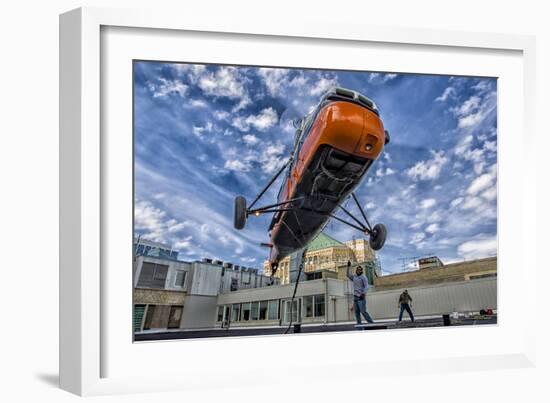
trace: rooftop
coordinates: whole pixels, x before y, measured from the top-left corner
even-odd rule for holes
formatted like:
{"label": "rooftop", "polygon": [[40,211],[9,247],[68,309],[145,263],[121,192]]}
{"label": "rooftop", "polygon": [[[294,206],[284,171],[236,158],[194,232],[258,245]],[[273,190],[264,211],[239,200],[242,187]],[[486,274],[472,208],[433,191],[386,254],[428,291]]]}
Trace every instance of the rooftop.
{"label": "rooftop", "polygon": [[348,248],[345,244],[337,240],[322,232],[310,242],[307,248],[308,252],[318,250],[334,247],[343,247]]}

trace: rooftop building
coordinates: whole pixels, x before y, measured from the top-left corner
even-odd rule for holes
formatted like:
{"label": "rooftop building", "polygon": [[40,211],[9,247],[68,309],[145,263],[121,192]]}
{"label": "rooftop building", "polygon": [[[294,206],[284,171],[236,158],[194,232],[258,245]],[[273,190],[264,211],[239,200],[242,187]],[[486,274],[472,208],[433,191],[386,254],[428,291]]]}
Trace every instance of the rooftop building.
{"label": "rooftop building", "polygon": [[177,250],[173,250],[172,246],[163,243],[152,241],[139,237],[134,239],[134,256],[146,256],[164,258],[173,260],[177,260],[179,252]]}
{"label": "rooftop building", "polygon": [[[154,329],[168,329],[172,328],[213,326],[213,318],[218,294],[229,293],[244,289],[266,287],[279,284],[279,280],[265,276],[257,269],[234,265],[208,259],[191,262],[178,261],[171,258],[141,255],[136,257],[134,264],[133,282],[134,286],[134,327],[135,331]],[[211,311],[212,315],[207,314]]]}
{"label": "rooftop building", "polygon": [[[306,275],[310,273],[328,270],[334,272],[338,272],[338,268],[350,261],[361,264],[366,268],[367,275],[372,282],[375,275],[380,275],[380,268],[374,252],[366,239],[355,239],[343,243],[322,232],[308,244],[304,264],[304,272]],[[279,268],[274,276],[280,279],[282,284],[289,284],[295,280],[291,274],[295,270],[298,263],[300,252],[295,253],[295,254],[288,256],[279,263]],[[270,276],[271,270],[268,262],[264,262],[264,273]]]}

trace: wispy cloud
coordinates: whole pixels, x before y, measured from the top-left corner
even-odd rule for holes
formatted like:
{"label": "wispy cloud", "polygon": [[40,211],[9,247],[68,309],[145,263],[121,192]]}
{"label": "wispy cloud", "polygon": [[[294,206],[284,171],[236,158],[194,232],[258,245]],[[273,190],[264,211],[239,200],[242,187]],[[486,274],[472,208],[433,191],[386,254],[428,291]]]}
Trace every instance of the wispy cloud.
{"label": "wispy cloud", "polygon": [[432,180],[438,178],[441,172],[442,167],[447,163],[448,159],[445,155],[444,150],[436,151],[431,150],[432,158],[428,160],[421,161],[417,163],[406,171],[407,175],[413,179],[428,180]]}

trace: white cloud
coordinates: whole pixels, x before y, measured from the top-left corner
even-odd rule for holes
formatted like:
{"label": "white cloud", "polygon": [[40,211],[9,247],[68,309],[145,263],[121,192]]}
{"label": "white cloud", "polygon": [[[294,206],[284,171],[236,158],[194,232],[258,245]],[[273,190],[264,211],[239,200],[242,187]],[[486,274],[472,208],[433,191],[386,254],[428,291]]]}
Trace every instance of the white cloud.
{"label": "white cloud", "polygon": [[438,231],[439,229],[439,224],[435,223],[431,224],[425,228],[425,232],[431,233],[432,234]]}
{"label": "white cloud", "polygon": [[312,87],[310,91],[310,95],[314,96],[318,96],[323,94],[325,93],[330,89],[338,85],[337,79],[335,78],[331,78],[321,77],[321,79]]}
{"label": "white cloud", "polygon": [[461,105],[457,107],[451,108],[451,110],[458,119],[458,128],[463,129],[471,129],[477,127],[496,107],[496,92],[488,92],[478,91],[478,94],[473,95],[469,98]]}
{"label": "white cloud", "polygon": [[369,202],[365,205],[365,209],[370,210],[370,209],[374,209],[376,206],[373,202]]}
{"label": "white cloud", "polygon": [[370,72],[368,81],[371,82],[379,76],[380,76],[380,73],[371,73]]}
{"label": "white cloud", "polygon": [[272,127],[276,124],[278,120],[278,116],[276,111],[271,107],[263,109],[258,115],[250,115],[246,117],[237,117],[232,120],[232,125],[241,131],[248,131],[251,127],[251,126],[261,131],[265,131]]}
{"label": "white cloud", "polygon": [[479,108],[481,100],[480,96],[474,95],[473,95],[464,102],[460,107],[452,108],[453,112],[457,115],[462,116],[464,116]]}
{"label": "white cloud", "polygon": [[171,94],[177,94],[182,97],[185,96],[188,90],[188,86],[184,84],[179,80],[168,80],[163,77],[158,78],[159,84],[148,83],[148,86],[153,95],[154,98],[167,96]]}
{"label": "white cloud", "polygon": [[383,78],[383,82],[386,82],[394,79],[399,75],[392,73],[387,73],[389,74],[385,74]]}
{"label": "white cloud", "polygon": [[454,148],[454,154],[459,158],[473,163],[474,172],[479,175],[483,172],[487,164],[487,156],[488,152],[493,152],[488,150],[493,147],[493,142],[487,142],[487,148],[484,144],[483,148],[471,148],[473,140],[473,135],[468,135]]}
{"label": "white cloud", "polygon": [[496,141],[485,141],[483,147],[484,149],[492,152],[496,152],[497,150],[497,145]]}
{"label": "white cloud", "polygon": [[454,150],[455,155],[459,156],[463,154],[468,150],[470,149],[471,144],[473,140],[473,136],[471,135],[467,135],[458,143]]}
{"label": "white cloud", "polygon": [[406,172],[408,176],[414,179],[428,180],[432,180],[438,178],[440,174],[441,170],[443,166],[448,160],[444,155],[444,151],[440,151],[436,152],[432,150],[431,152],[432,156],[432,159],[424,161],[420,161],[412,167],[407,170]]}
{"label": "white cloud", "polygon": [[389,167],[384,170],[384,168],[383,167],[376,169],[375,175],[378,177],[380,177],[392,175],[396,173],[396,171],[390,168]]}
{"label": "white cloud", "polygon": [[456,94],[456,90],[452,87],[447,87],[444,91],[439,97],[435,98],[435,101],[440,102],[445,102],[449,97],[454,95]]}
{"label": "white cloud", "polygon": [[478,197],[467,197],[461,205],[460,208],[464,210],[476,209],[483,205],[483,200]]}
{"label": "white cloud", "polygon": [[472,195],[476,195],[480,192],[484,190],[491,185],[494,179],[494,177],[491,173],[487,173],[480,176],[471,182],[471,183],[467,191],[468,194]]}
{"label": "white cloud", "polygon": [[188,249],[190,249],[191,245],[192,236],[188,236],[178,241],[177,241],[173,244],[173,248],[177,250]]}
{"label": "white cloud", "polygon": [[200,108],[204,108],[208,107],[208,103],[202,100],[198,100],[194,99],[190,101],[188,105],[192,107]]}
{"label": "white cloud", "polygon": [[206,71],[205,65],[191,64],[182,64],[178,63],[171,65],[174,70],[179,74],[186,75],[191,83],[196,84],[200,78]]}
{"label": "white cloud", "polygon": [[176,234],[189,225],[186,221],[180,222],[172,218],[168,218],[167,213],[159,208],[154,206],[150,201],[139,200],[135,202],[134,211],[134,226],[137,233],[142,233],[142,238],[167,244],[170,239],[166,237],[171,234]]}
{"label": "white cloud", "polygon": [[212,122],[206,122],[208,123],[204,126],[193,126],[193,130],[192,128],[193,134],[194,134],[199,137],[203,137],[201,136],[206,132],[210,132],[213,130],[213,126]]}
{"label": "white cloud", "polygon": [[489,201],[491,201],[496,200],[497,196],[497,189],[496,185],[495,185],[485,190],[481,195],[482,197]]}
{"label": "white cloud", "polygon": [[405,197],[410,195],[411,192],[416,188],[416,184],[413,183],[406,188],[401,191],[401,196]]}
{"label": "white cloud", "polygon": [[242,138],[246,145],[252,146],[258,143],[259,141],[259,140],[255,135],[251,134],[247,134],[242,137]]}
{"label": "white cloud", "polygon": [[178,222],[175,220],[170,220],[170,222],[168,228],[168,232],[172,233],[176,233],[182,230],[189,225],[185,222]]}
{"label": "white cloud", "polygon": [[134,209],[134,225],[137,230],[145,230],[151,232],[158,232],[164,228],[164,220],[166,213],[152,205],[152,203],[145,201],[136,201]]}
{"label": "white cloud", "polygon": [[288,158],[282,156],[285,150],[285,146],[281,142],[276,144],[270,144],[264,149],[263,153],[259,156],[259,161],[262,166],[262,169],[267,173],[274,173],[283,166],[286,162]]}
{"label": "white cloud", "polygon": [[464,199],[463,197],[458,197],[451,201],[450,205],[454,208],[460,204]]}
{"label": "white cloud", "polygon": [[240,172],[248,172],[252,170],[254,164],[258,164],[265,173],[272,174],[282,167],[287,162],[287,157],[285,153],[285,146],[281,143],[270,143],[268,142],[259,149],[254,149],[248,148],[244,154],[233,148],[225,150],[225,156],[226,160],[224,168],[228,170]]}
{"label": "white cloud", "polygon": [[239,76],[238,69],[231,67],[221,67],[214,72],[215,73],[209,72],[201,75],[197,82],[200,89],[207,95],[218,97],[226,97],[240,100],[234,110],[237,111],[247,106],[250,102],[250,100],[244,84],[244,80]]}
{"label": "white cloud", "polygon": [[482,236],[477,239],[465,242],[458,246],[457,251],[459,255],[466,259],[474,259],[492,256],[495,256],[497,252],[497,241],[496,237]]}
{"label": "white cloud", "polygon": [[458,126],[460,128],[467,128],[478,125],[483,119],[484,117],[483,113],[479,110],[478,112],[467,115],[460,118],[459,117]]}
{"label": "white cloud", "polygon": [[290,71],[286,69],[266,68],[258,68],[258,75],[263,78],[264,83],[268,89],[268,93],[272,96],[276,96],[285,95],[289,87],[295,88],[302,87],[307,83],[307,79],[301,71],[290,80]]}
{"label": "white cloud", "polygon": [[213,113],[214,117],[218,120],[226,120],[230,117],[230,113],[229,113],[226,111],[220,110],[222,111],[214,111]]}
{"label": "white cloud", "polygon": [[246,263],[253,263],[258,259],[251,257],[241,257],[240,260]]}
{"label": "white cloud", "polygon": [[431,223],[443,220],[440,212],[436,210],[437,211],[433,211],[427,218],[426,221]]}
{"label": "white cloud", "polygon": [[418,233],[415,233],[412,237],[409,243],[409,244],[414,245],[419,249],[426,245],[425,239],[426,237],[425,233],[421,232]]}
{"label": "white cloud", "polygon": [[251,167],[249,163],[246,161],[234,159],[235,160],[227,160],[224,165],[224,168],[232,171],[241,172],[246,172],[250,171]]}
{"label": "white cloud", "polygon": [[267,88],[269,93],[273,96],[278,95],[283,83],[286,79],[288,74],[288,70],[268,68],[258,68],[258,74],[262,77]]}
{"label": "white cloud", "polygon": [[425,199],[420,202],[420,207],[423,209],[427,209],[432,207],[435,206],[436,202],[436,200],[432,198],[428,199]]}

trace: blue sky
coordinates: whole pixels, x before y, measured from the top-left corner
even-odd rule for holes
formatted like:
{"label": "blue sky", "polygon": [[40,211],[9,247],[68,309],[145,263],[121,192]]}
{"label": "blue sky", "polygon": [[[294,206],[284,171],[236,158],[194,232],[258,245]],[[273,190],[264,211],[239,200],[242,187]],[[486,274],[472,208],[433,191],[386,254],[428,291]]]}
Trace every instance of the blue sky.
{"label": "blue sky", "polygon": [[[315,106],[322,94],[335,85],[357,90],[375,101],[385,126],[391,136],[391,142],[373,165],[356,191],[372,223],[383,222],[389,231],[386,245],[378,254],[385,274],[404,270],[401,258],[434,255],[448,262],[496,255],[497,174],[496,79],[407,74],[243,67],[147,62],[135,62],[135,232],[145,238],[172,244],[184,261],[208,257],[259,268],[269,253],[258,244],[268,241],[267,229],[271,216],[251,218],[243,231],[233,229],[233,198],[242,194],[250,201],[287,159],[293,143],[292,119],[305,115]],[[342,242],[362,235],[358,231],[332,221],[325,231]],[[264,197],[265,204],[274,201],[280,181]]]}

